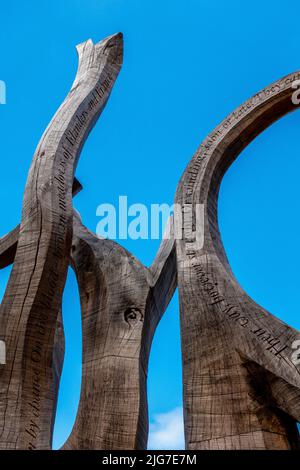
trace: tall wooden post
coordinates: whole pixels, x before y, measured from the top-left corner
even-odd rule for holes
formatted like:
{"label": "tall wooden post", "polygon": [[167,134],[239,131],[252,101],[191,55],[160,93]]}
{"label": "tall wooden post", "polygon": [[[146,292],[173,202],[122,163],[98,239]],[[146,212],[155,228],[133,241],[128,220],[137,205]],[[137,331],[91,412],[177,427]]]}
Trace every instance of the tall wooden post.
{"label": "tall wooden post", "polygon": [[5,341],[7,349],[7,364],[0,367],[0,449],[50,449],[53,420],[53,383],[52,362],[54,338],[69,261],[73,228],[72,190],[75,169],[82,146],[106,103],[121,66],[123,46],[122,35],[118,34],[95,45],[90,40],[78,46],[79,62],[78,71],[72,88],[41,139],[32,162],[25,191],[21,224],[14,264],[0,311],[0,339]]}

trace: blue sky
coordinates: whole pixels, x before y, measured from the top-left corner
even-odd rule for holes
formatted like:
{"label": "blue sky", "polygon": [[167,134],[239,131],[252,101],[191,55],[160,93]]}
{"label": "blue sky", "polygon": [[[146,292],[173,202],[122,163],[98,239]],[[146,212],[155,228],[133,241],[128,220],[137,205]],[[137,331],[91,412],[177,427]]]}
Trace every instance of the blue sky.
{"label": "blue sky", "polygon": [[[77,64],[75,45],[91,37],[95,41],[119,31],[123,31],[125,44],[124,65],[106,109],[84,147],[76,175],[84,186],[84,191],[76,197],[75,204],[87,226],[95,232],[97,224],[96,209],[100,203],[117,204],[119,195],[127,195],[129,204],[172,203],[179,178],[195,150],[208,133],[240,103],[273,81],[300,68],[299,47],[299,2],[273,0],[245,2],[234,0],[224,2],[207,0],[31,0],[26,2],[15,0],[1,5],[0,56],[0,78],[7,84],[7,105],[0,105],[1,211],[0,235],[4,234],[19,222],[24,188],[31,159],[42,133],[68,91],[75,75]],[[219,202],[221,231],[226,250],[236,276],[243,287],[255,300],[289,324],[300,329],[299,303],[299,229],[300,113],[294,113],[277,122],[254,141],[231,167],[223,181]],[[157,331],[151,355],[148,384],[152,447],[178,448],[183,445],[181,409],[182,403],[178,301],[176,295]],[[72,428],[80,391],[80,316],[74,275],[70,272],[64,298],[64,317],[67,340],[66,362],[63,375],[55,433],[55,446],[62,444]],[[122,244],[148,265],[152,260],[160,243],[156,240],[122,240]],[[9,270],[0,271],[0,296],[4,292]]]}

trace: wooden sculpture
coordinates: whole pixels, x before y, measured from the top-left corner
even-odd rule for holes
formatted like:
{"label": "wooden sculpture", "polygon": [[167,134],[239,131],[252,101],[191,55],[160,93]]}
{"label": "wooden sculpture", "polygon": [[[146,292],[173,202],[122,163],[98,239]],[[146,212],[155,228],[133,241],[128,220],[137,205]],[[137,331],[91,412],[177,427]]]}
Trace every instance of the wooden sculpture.
{"label": "wooden sculpture", "polygon": [[0,269],[14,264],[0,311],[0,341],[6,345],[6,364],[0,362],[0,449],[51,449],[59,383],[64,354],[64,337],[61,316],[61,304],[68,266],[72,266],[77,276],[82,311],[83,357],[82,388],[76,422],[63,449],[100,449],[113,450],[146,449],[148,433],[148,418],[146,385],[149,354],[155,330],[171,299],[178,281],[180,298],[183,371],[185,433],[187,449],[298,449],[300,445],[297,423],[300,419],[300,362],[294,360],[294,344],[300,341],[300,334],[260,307],[242,290],[231,271],[221,240],[217,217],[218,192],[223,175],[240,152],[261,132],[279,118],[296,108],[292,99],[294,82],[300,79],[300,72],[288,76],[261,91],[226,118],[204,141],[188,166],[180,182],[176,196],[176,209],[170,237],[163,240],[152,266],[148,269],[118,243],[98,237],[86,228],[72,206],[72,197],[82,188],[74,174],[82,145],[105,105],[122,64],[123,47],[122,34],[107,38],[95,45],[90,40],[78,46],[79,62],[77,76],[70,92],[48,127],[34,155],[25,191],[21,224],[0,240]]}

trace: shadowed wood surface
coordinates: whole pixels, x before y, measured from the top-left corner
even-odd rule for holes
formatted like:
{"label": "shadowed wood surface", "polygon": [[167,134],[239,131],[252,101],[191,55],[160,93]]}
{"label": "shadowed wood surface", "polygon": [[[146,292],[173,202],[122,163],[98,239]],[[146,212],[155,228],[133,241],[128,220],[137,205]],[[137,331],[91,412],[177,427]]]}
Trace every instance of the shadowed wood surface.
{"label": "shadowed wood surface", "polygon": [[106,103],[121,66],[123,49],[122,36],[119,34],[108,38],[95,45],[90,40],[78,46],[79,63],[77,75],[70,92],[45,132],[38,146],[30,169],[24,196],[22,218],[13,268],[1,307],[0,316],[0,339],[6,342],[8,364],[0,366],[0,449],[46,449],[51,447],[54,402],[56,401],[52,361],[54,337],[57,323],[57,317],[61,307],[61,299],[66,277],[72,240],[72,188],[75,168],[83,144]]}
{"label": "shadowed wood surface", "polygon": [[[217,203],[220,184],[226,170],[242,150],[262,131],[279,118],[296,108],[292,102],[293,82],[300,79],[300,72],[288,76],[266,88],[238,108],[219,125],[204,141],[189,164],[179,184],[176,200],[184,212],[192,211],[193,220],[186,224],[186,232],[182,240],[177,240],[178,280],[180,299],[184,386],[184,408],[186,443],[188,449],[284,449],[299,448],[299,436],[295,421],[300,421],[300,368],[292,362],[293,341],[300,339],[300,333],[291,328],[259,306],[241,289],[231,270],[221,240],[217,217]],[[197,203],[199,213],[204,215],[197,218]]]}
{"label": "shadowed wood surface", "polygon": [[153,336],[156,328],[173,295],[177,283],[175,247],[173,239],[163,241],[157,256],[151,268],[147,269],[131,254],[115,242],[97,237],[83,226],[79,218],[74,216],[74,234],[72,252],[72,261],[77,277],[80,292],[82,315],[83,357],[82,386],[79,408],[75,425],[63,449],[105,449],[109,450],[146,449],[148,434],[147,392],[146,387],[149,354]]}

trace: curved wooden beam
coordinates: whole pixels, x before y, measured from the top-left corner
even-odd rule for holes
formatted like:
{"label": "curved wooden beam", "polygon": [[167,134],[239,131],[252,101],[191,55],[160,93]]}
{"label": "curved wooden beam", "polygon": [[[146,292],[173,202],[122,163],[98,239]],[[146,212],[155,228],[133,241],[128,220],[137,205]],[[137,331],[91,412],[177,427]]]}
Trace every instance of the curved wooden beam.
{"label": "curved wooden beam", "polygon": [[[300,78],[300,72],[288,76],[266,88],[239,107],[229,116],[205,139],[188,166],[180,182],[176,197],[176,203],[181,205],[184,215],[191,211],[192,219],[184,219],[185,233],[183,239],[177,241],[178,279],[181,309],[182,349],[183,357],[185,430],[188,449],[289,449],[299,446],[299,435],[295,423],[300,420],[300,368],[292,362],[293,342],[300,338],[299,332],[288,326],[259,306],[242,290],[231,271],[222,243],[217,221],[217,204],[219,188],[223,175],[238,155],[257,135],[282,116],[297,108],[292,102],[293,82]],[[191,228],[197,228],[193,235]],[[197,224],[197,210],[199,215]]]}
{"label": "curved wooden beam", "polygon": [[177,283],[175,245],[173,239],[165,239],[152,266],[148,269],[126,250],[115,242],[105,239],[100,239],[84,227],[78,216],[74,218],[74,234],[72,250],[72,261],[77,277],[80,293],[82,314],[83,362],[81,397],[76,421],[72,432],[63,449],[100,449],[115,450],[146,449],[148,434],[148,421],[146,384],[149,354],[154,332],[176,288]]}
{"label": "curved wooden beam", "polygon": [[121,34],[110,37],[95,45],[90,40],[78,46],[79,64],[77,74],[71,90],[42,137],[33,159],[24,195],[22,219],[14,265],[0,310],[0,339],[5,341],[7,350],[7,364],[0,367],[0,449],[50,449],[53,418],[52,414],[54,407],[52,361],[54,337],[67,271],[72,240],[72,188],[75,168],[84,142],[106,103],[121,66],[123,46]]}

